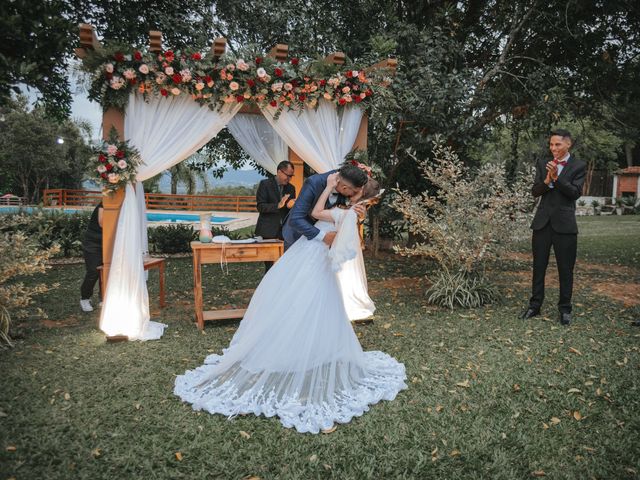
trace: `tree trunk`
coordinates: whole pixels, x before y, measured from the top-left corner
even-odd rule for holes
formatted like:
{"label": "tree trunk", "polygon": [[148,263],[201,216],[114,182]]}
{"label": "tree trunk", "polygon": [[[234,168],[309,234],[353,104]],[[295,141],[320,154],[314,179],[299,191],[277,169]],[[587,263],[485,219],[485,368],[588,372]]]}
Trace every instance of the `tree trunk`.
{"label": "tree trunk", "polygon": [[630,141],[626,141],[624,144],[625,155],[626,159],[627,167],[629,167],[633,166],[633,151],[634,143]]}
{"label": "tree trunk", "polygon": [[177,188],[178,180],[177,175],[176,173],[172,173],[171,176],[171,194],[176,195],[177,193]]}
{"label": "tree trunk", "polygon": [[380,237],[379,228],[380,222],[379,215],[375,212],[371,210],[371,217],[372,243],[373,257],[377,258],[379,254],[380,244]]}

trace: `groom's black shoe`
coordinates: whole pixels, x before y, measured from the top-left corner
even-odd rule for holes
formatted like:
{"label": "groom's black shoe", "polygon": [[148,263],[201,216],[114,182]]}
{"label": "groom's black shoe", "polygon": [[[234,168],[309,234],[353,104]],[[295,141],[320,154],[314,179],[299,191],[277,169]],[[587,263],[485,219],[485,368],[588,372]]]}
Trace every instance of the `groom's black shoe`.
{"label": "groom's black shoe", "polygon": [[559,320],[562,325],[570,325],[571,321],[571,313],[561,312],[560,312],[559,316]]}
{"label": "groom's black shoe", "polygon": [[528,307],[519,317],[520,319],[525,320],[540,315],[540,311],[539,309],[535,309],[531,307]]}

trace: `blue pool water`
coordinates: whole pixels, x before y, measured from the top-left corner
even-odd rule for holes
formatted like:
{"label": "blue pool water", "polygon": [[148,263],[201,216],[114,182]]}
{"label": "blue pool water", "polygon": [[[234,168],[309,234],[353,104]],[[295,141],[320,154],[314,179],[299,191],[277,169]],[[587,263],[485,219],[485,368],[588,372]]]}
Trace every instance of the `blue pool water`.
{"label": "blue pool water", "polygon": [[[180,223],[184,222],[191,223],[196,223],[200,221],[199,214],[167,213],[147,213],[147,222],[165,222]],[[0,209],[0,214],[5,213],[16,213],[20,211],[28,213],[32,213],[38,210],[37,208],[29,207],[24,207],[2,206]],[[65,209],[43,209],[44,212],[51,211],[62,212],[70,214],[89,211],[84,209],[63,208]],[[235,220],[235,217],[211,216],[211,223],[223,223],[231,220]]]}

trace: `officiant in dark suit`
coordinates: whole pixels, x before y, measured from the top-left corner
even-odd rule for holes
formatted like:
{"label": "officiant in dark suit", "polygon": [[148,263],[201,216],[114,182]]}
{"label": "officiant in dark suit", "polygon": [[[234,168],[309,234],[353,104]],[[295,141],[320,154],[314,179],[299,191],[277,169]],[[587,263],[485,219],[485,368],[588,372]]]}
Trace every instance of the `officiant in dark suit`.
{"label": "officiant in dark suit", "polygon": [[[265,239],[282,239],[282,226],[284,221],[295,202],[296,195],[295,186],[290,184],[290,180],[294,175],[294,168],[291,162],[287,161],[283,161],[278,164],[276,175],[261,181],[259,184],[256,195],[257,209],[259,213],[255,231],[255,236],[260,236]],[[265,262],[265,272],[269,270],[274,262]]]}
{"label": "officiant in dark suit", "polygon": [[551,132],[549,145],[553,157],[553,161],[540,160],[536,167],[536,175],[532,191],[533,197],[540,198],[531,227],[533,231],[532,238],[533,266],[532,293],[529,303],[521,318],[526,319],[539,315],[543,303],[545,290],[545,276],[551,249],[553,247],[558,270],[560,287],[558,306],[560,324],[570,325],[572,308],[573,271],[576,259],[578,229],[575,215],[576,201],[582,194],[586,170],[586,164],[572,156],[569,151],[573,143],[570,131],[558,129]]}

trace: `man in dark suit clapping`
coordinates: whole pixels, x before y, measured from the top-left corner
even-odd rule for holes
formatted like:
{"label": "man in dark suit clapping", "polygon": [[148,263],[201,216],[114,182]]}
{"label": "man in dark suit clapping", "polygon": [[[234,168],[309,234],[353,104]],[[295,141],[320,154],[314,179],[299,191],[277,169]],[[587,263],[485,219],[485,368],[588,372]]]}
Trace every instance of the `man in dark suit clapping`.
{"label": "man in dark suit clapping", "polygon": [[532,190],[533,196],[540,199],[531,227],[533,231],[532,240],[533,264],[532,295],[527,308],[521,316],[524,320],[539,315],[544,298],[545,278],[551,247],[553,246],[559,275],[560,291],[558,306],[560,324],[569,325],[571,321],[573,277],[573,271],[576,259],[578,230],[575,216],[576,200],[581,196],[586,170],[586,164],[570,155],[569,151],[573,142],[571,135],[567,130],[558,129],[551,132],[550,141],[550,149],[554,159],[548,162],[544,160],[539,161],[536,167],[536,176]]}
{"label": "man in dark suit clapping", "polygon": [[[281,161],[277,167],[276,176],[260,181],[256,195],[257,209],[259,213],[255,231],[255,236],[260,236],[265,239],[282,239],[282,225],[289,211],[294,206],[296,195],[295,187],[289,183],[294,174],[294,168],[291,162],[287,161]],[[274,262],[265,262],[265,272],[269,270]]]}

